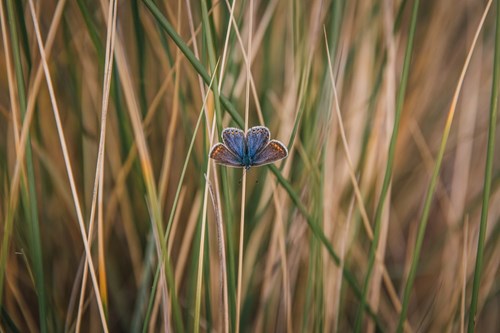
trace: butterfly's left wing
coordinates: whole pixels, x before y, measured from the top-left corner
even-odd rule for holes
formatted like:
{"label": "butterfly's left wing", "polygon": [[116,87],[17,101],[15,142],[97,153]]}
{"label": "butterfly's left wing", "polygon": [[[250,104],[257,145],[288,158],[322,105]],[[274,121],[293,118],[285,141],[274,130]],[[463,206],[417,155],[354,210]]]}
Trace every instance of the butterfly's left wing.
{"label": "butterfly's left wing", "polygon": [[228,149],[225,145],[221,143],[216,143],[218,144],[214,145],[209,154],[210,158],[214,159],[216,163],[221,164],[232,167],[243,167],[244,165],[241,159]]}
{"label": "butterfly's left wing", "polygon": [[227,148],[235,155],[241,159],[245,158],[246,150],[246,143],[245,136],[244,132],[240,129],[234,128],[227,128],[222,131],[222,139]]}
{"label": "butterfly's left wing", "polygon": [[277,140],[271,140],[264,148],[257,153],[252,162],[252,166],[258,166],[267,164],[272,163],[287,157],[288,153],[287,149],[284,144]]}

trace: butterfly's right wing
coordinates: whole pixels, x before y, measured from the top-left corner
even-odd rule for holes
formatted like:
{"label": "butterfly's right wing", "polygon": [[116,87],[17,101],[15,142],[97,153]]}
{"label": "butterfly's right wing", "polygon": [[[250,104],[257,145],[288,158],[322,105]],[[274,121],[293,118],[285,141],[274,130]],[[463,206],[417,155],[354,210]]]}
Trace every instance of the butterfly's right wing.
{"label": "butterfly's right wing", "polygon": [[246,136],[247,138],[248,156],[252,159],[263,149],[266,147],[269,142],[270,138],[270,132],[268,128],[263,126],[257,126],[250,128],[247,132]]}
{"label": "butterfly's right wing", "polygon": [[221,164],[232,167],[243,167],[242,159],[237,156],[232,152],[225,145],[221,143],[216,143],[218,144],[214,145],[209,154],[210,158],[214,159],[216,163]]}
{"label": "butterfly's right wing", "polygon": [[258,166],[272,163],[287,157],[288,153],[287,149],[284,144],[277,140],[271,140],[265,147],[256,154],[252,162],[252,166]]}
{"label": "butterfly's right wing", "polygon": [[244,132],[240,129],[234,128],[227,128],[222,131],[222,137],[223,141],[226,146],[231,152],[242,160],[246,153],[246,141]]}

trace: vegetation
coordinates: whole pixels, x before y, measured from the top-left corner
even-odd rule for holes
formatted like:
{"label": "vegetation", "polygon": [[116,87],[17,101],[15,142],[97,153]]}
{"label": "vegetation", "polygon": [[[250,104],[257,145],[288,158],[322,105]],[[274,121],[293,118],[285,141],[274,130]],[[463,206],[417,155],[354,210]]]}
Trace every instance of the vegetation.
{"label": "vegetation", "polygon": [[[486,1],[254,1],[170,1],[136,0],[129,1],[1,0],[0,108],[0,332],[117,332],[209,332],[414,332],[498,332],[500,328],[500,208],[497,120],[500,67],[500,4]],[[261,124],[288,147],[289,157],[275,164],[243,170],[217,165],[207,155],[225,127],[247,128]]]}

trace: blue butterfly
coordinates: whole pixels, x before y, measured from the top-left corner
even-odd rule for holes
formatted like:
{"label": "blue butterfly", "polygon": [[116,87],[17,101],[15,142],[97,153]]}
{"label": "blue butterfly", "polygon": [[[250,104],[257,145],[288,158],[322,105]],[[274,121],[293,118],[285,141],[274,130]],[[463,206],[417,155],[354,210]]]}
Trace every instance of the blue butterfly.
{"label": "blue butterfly", "polygon": [[216,163],[232,167],[243,167],[247,170],[253,166],[259,166],[275,162],[288,156],[288,151],[284,144],[277,140],[270,140],[270,132],[268,128],[263,126],[256,126],[249,129],[246,135],[241,129],[233,128],[227,128],[223,130],[222,135],[223,143],[218,143],[213,146],[209,154],[210,158],[214,159]]}

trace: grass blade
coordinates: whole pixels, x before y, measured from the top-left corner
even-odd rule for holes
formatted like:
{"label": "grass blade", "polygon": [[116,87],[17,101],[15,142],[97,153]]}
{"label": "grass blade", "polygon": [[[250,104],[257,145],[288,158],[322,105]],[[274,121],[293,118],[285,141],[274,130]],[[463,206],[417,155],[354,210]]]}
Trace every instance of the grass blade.
{"label": "grass blade", "polygon": [[492,180],[492,175],[494,155],[496,126],[498,107],[500,71],[500,5],[497,0],[496,6],[497,10],[496,15],[495,50],[494,55],[493,74],[491,95],[488,134],[487,152],[484,177],[483,194],[481,214],[478,243],[474,273],[473,287],[469,312],[468,331],[470,333],[474,332],[475,328],[480,285],[481,281],[481,275],[483,268],[483,262],[485,242],[485,236],[487,227],[488,213]]}
{"label": "grass blade", "polygon": [[374,222],[374,235],[370,250],[368,262],[368,267],[363,286],[363,291],[361,301],[361,307],[356,318],[355,331],[358,332],[362,329],[363,315],[363,308],[365,304],[373,268],[375,264],[376,254],[378,248],[383,214],[385,204],[392,178],[396,146],[399,131],[401,116],[403,108],[410,69],[411,60],[413,51],[413,46],[420,0],[415,0],[412,11],[412,16],[409,30],[409,34],[404,60],[400,83],[396,103],[396,111],[393,129],[389,146],[387,165],[380,196],[376,210]]}

